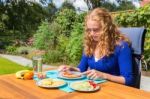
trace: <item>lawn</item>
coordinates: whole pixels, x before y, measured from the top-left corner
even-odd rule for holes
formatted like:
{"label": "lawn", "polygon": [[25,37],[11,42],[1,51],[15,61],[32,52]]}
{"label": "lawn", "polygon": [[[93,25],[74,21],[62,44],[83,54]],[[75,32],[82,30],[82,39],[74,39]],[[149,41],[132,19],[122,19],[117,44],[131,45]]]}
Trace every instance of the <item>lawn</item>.
{"label": "lawn", "polygon": [[29,67],[25,67],[15,63],[4,58],[0,57],[0,75],[5,74],[9,74],[14,73],[20,70],[27,69],[32,69]]}

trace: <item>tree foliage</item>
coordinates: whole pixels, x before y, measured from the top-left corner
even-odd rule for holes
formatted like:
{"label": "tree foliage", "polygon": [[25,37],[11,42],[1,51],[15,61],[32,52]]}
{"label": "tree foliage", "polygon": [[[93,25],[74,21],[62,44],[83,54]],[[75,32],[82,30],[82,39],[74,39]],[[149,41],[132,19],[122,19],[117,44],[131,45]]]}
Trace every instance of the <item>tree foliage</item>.
{"label": "tree foliage", "polygon": [[61,25],[61,29],[60,27],[61,31],[60,29],[60,34],[63,34],[68,37],[70,36],[70,31],[72,28],[72,24],[74,21],[76,13],[74,10],[65,8],[64,9],[60,9],[56,14],[56,18],[54,19],[54,23],[55,22]]}
{"label": "tree foliage", "polygon": [[119,5],[117,9],[121,11],[122,10],[130,10],[135,9],[135,7],[132,3],[131,1],[130,1],[123,0],[119,2]]}
{"label": "tree foliage", "polygon": [[45,8],[44,8],[39,4],[38,3],[25,0],[4,0],[0,2],[0,36],[3,36],[0,38],[4,38],[6,39],[1,39],[1,42],[13,42],[13,40],[17,40],[26,41],[29,37],[33,36],[34,32],[38,29],[37,28],[41,22],[47,18],[48,14]]}
{"label": "tree foliage", "polygon": [[135,9],[135,7],[132,3],[131,1],[123,0],[118,0],[118,2],[119,6],[117,6],[113,3],[111,3],[106,0],[83,0],[85,1],[87,5],[89,10],[99,7],[103,7],[109,10],[109,11],[113,11],[124,10]]}
{"label": "tree foliage", "polygon": [[145,46],[144,48],[145,52],[144,53],[145,59],[146,59],[148,64],[150,65],[150,54],[149,56],[150,50],[150,5],[146,5],[148,6],[145,6],[134,11],[135,12],[129,13],[121,13],[117,16],[115,20],[116,22],[119,26],[130,27],[145,27],[147,30],[145,42]]}
{"label": "tree foliage", "polygon": [[83,50],[83,38],[84,28],[83,30],[84,26],[84,18],[86,13],[82,13],[84,14],[76,15],[75,21],[73,25],[73,29],[72,29],[70,38],[69,39],[68,45],[66,47],[66,51],[65,51],[67,55],[68,59],[71,63],[78,64],[82,54]]}
{"label": "tree foliage", "polygon": [[74,4],[66,0],[62,5],[60,9],[64,9],[65,8],[75,10],[75,7],[72,5]]}
{"label": "tree foliage", "polygon": [[51,25],[47,22],[42,22],[41,27],[40,25],[35,35],[34,36],[34,40],[33,44],[35,48],[42,50],[47,50],[45,51],[52,49],[53,49],[53,41],[54,37],[55,37],[53,32],[51,31],[49,27]]}

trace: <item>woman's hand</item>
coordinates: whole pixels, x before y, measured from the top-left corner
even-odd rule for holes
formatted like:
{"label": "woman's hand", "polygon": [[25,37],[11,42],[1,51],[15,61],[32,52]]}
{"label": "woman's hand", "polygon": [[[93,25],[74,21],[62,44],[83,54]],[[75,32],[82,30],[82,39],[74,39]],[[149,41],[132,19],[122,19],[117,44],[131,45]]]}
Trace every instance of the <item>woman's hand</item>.
{"label": "woman's hand", "polygon": [[61,72],[65,71],[69,68],[68,67],[67,65],[61,65],[58,67],[58,71]]}
{"label": "woman's hand", "polygon": [[86,74],[89,79],[97,80],[101,78],[103,79],[107,79],[107,74],[93,69],[91,70],[89,70],[84,73],[85,74]]}
{"label": "woman's hand", "polygon": [[62,65],[60,66],[59,66],[58,70],[59,72],[72,71],[80,71],[78,68],[69,66],[67,65]]}

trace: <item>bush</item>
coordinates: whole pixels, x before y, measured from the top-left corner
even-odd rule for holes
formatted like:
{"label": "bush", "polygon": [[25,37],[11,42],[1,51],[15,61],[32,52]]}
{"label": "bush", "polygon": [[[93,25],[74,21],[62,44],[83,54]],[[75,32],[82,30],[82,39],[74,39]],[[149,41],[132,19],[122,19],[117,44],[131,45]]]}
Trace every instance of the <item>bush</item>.
{"label": "bush", "polygon": [[43,62],[46,63],[54,63],[61,62],[63,57],[61,52],[57,50],[50,50],[44,55],[43,56]]}
{"label": "bush", "polygon": [[17,47],[13,46],[7,46],[6,49],[6,53],[11,54],[16,54],[16,51]]}
{"label": "bush", "polygon": [[[65,51],[66,49],[67,43],[68,45],[70,34],[71,36],[71,31],[73,27],[72,26],[75,20],[76,13],[73,9],[63,8],[61,9],[56,13],[56,17],[52,23],[50,25],[50,29],[54,34],[54,42],[53,42],[55,46],[54,45],[54,49],[51,50],[54,50],[55,48],[55,52],[57,52],[61,53],[62,58],[61,56],[58,60],[61,60],[57,62],[61,62],[68,63],[69,59],[68,61],[68,57]],[[54,59],[53,61],[51,58],[49,61],[50,62],[50,60],[52,60],[54,63]],[[57,56],[56,54],[53,56]],[[49,57],[48,54],[47,57]]]}
{"label": "bush", "polygon": [[67,64],[69,62],[68,57],[65,51],[66,51],[66,48],[69,42],[69,38],[63,35],[60,35],[58,38],[58,45],[56,50],[58,50],[61,54],[63,57],[61,57],[62,62]]}
{"label": "bush", "polygon": [[47,50],[52,49],[53,45],[54,33],[51,32],[49,26],[51,25],[47,22],[42,22],[41,27],[40,25],[35,35],[34,36],[33,46],[38,49],[43,50]]}
{"label": "bush", "polygon": [[69,59],[70,63],[77,64],[79,63],[82,53],[83,49],[82,44],[83,46],[83,33],[84,19],[85,13],[79,15],[78,16],[77,14],[76,19],[73,26],[73,30],[71,32],[71,37],[69,38],[69,42],[66,48],[66,52],[68,57],[68,61]]}
{"label": "bush", "polygon": [[36,49],[29,46],[25,47],[27,46],[20,46],[22,47],[18,47],[16,50],[16,53],[19,54],[25,54],[25,55],[30,53],[34,50]]}
{"label": "bush", "polygon": [[59,34],[62,34],[68,37],[72,34],[70,34],[72,29],[72,24],[73,24],[75,19],[76,13],[73,9],[69,9],[65,8],[60,10],[56,13],[56,18],[54,19],[54,23],[55,22],[61,26],[62,27],[58,29],[60,30]]}
{"label": "bush", "polygon": [[64,62],[62,63],[69,64],[67,63],[77,64],[79,61],[81,57],[82,53],[82,48],[83,30],[83,26],[84,18],[85,14],[83,14],[77,15],[74,10],[65,8],[58,11],[55,16],[56,16],[54,20],[49,24],[48,22],[43,22],[39,28],[37,32],[34,36],[34,40],[33,44],[37,49],[44,50],[47,52],[43,57],[44,58],[44,62],[49,63]]}

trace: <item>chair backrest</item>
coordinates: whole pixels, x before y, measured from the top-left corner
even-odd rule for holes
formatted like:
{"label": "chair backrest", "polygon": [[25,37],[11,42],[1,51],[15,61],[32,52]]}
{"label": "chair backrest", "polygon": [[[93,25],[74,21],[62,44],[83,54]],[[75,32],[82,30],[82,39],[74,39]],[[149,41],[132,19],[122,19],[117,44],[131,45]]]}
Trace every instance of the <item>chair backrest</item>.
{"label": "chair backrest", "polygon": [[141,27],[140,28],[138,27],[128,27],[126,28],[119,28],[120,32],[122,33],[129,38],[131,42],[131,46],[133,53],[133,72],[135,76],[135,83],[133,87],[140,88],[141,71],[141,55],[143,54],[144,48],[144,42],[146,31],[146,29]]}

